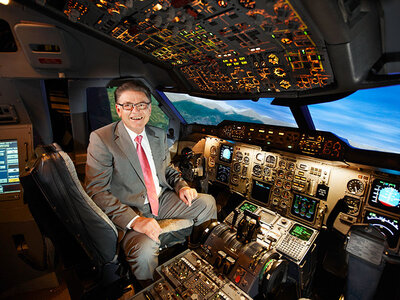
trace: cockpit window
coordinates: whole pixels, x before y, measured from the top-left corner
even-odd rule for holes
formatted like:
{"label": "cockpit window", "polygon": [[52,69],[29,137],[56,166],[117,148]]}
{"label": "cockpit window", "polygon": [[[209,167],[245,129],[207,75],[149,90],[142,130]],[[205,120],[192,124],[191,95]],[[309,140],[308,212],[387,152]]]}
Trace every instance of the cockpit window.
{"label": "cockpit window", "polygon": [[255,102],[248,100],[229,100],[225,101],[219,100],[217,101],[204,98],[196,97],[185,94],[172,93],[166,92],[165,94],[175,107],[189,124],[194,123],[209,125],[216,125],[224,120],[228,120],[266,124],[293,127],[297,127],[296,123],[289,108],[285,107],[271,105],[272,99],[268,98],[262,98]]}
{"label": "cockpit window", "polygon": [[360,90],[343,99],[334,102],[312,105],[308,106],[315,125],[317,130],[330,131],[343,138],[346,138],[351,145],[358,148],[388,152],[400,153],[400,119],[397,113],[400,109],[400,85],[370,89]]}

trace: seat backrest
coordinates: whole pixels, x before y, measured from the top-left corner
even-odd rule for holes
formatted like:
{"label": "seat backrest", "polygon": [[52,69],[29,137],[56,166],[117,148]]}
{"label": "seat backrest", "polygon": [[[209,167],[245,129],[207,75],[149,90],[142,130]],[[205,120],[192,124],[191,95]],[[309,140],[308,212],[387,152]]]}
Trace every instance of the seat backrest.
{"label": "seat backrest", "polygon": [[[56,143],[36,148],[36,159],[30,162],[21,178],[21,183],[24,189],[24,198],[41,230],[48,233],[52,239],[64,252],[64,256],[68,256],[65,247],[74,251],[69,243],[76,243],[91,261],[93,265],[99,267],[110,262],[115,262],[117,258],[118,235],[116,227],[111,221],[92,200],[85,192],[78,178],[75,168],[71,159]],[[72,256],[76,253],[68,253]]]}

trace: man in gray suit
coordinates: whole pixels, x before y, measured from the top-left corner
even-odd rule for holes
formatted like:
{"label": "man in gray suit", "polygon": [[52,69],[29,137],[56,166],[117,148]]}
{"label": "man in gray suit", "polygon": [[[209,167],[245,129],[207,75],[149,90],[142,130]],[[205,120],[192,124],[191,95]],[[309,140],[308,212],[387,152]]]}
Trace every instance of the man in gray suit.
{"label": "man in gray suit", "polygon": [[216,209],[215,200],[212,196],[205,194],[199,194],[184,181],[177,170],[169,166],[169,154],[166,138],[166,134],[162,129],[147,125],[151,114],[151,97],[149,89],[138,81],[131,81],[122,84],[115,92],[116,110],[122,121],[118,121],[103,127],[91,133],[87,154],[86,175],[85,184],[87,192],[97,205],[101,208],[118,228],[120,244],[124,250],[128,262],[135,277],[139,280],[148,280],[153,278],[153,273],[158,263],[158,251],[163,242],[163,237],[167,234],[161,234],[161,229],[156,220],[171,218],[193,219],[195,228],[200,228],[204,230],[211,220],[216,219]]}

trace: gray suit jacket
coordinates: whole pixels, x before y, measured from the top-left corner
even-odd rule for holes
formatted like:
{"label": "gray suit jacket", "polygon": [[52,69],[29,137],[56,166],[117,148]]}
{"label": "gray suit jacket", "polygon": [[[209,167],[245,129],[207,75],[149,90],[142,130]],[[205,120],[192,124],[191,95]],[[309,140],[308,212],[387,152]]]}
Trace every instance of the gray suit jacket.
{"label": "gray suit jacket", "polygon": [[[87,154],[86,173],[85,184],[87,193],[94,201],[107,215],[119,229],[125,231],[128,223],[137,215],[131,207],[135,207],[140,210],[144,203],[146,195],[146,191],[143,174],[135,147],[121,120],[103,127],[91,133]],[[150,126],[146,126],[145,130],[149,141],[159,181],[163,192],[167,189],[175,189],[176,193],[181,188],[187,184],[176,170],[169,166],[170,158],[166,140],[166,134],[162,129]]]}

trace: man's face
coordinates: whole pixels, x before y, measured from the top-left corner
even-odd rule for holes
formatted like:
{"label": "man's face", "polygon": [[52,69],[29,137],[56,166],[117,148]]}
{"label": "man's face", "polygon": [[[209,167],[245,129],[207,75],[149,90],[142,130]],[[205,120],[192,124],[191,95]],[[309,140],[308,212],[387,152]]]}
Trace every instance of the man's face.
{"label": "man's face", "polygon": [[[151,105],[148,105],[148,108],[143,110],[138,110],[136,106],[132,111],[127,110],[123,110],[123,107],[117,104],[116,105],[116,110],[119,116],[127,127],[131,130],[137,134],[139,134],[143,132],[145,126],[149,120],[151,113]],[[150,102],[150,101],[143,92],[127,90],[122,93],[119,98],[118,103],[121,104],[126,104],[128,103],[133,104],[142,103],[146,103]]]}

